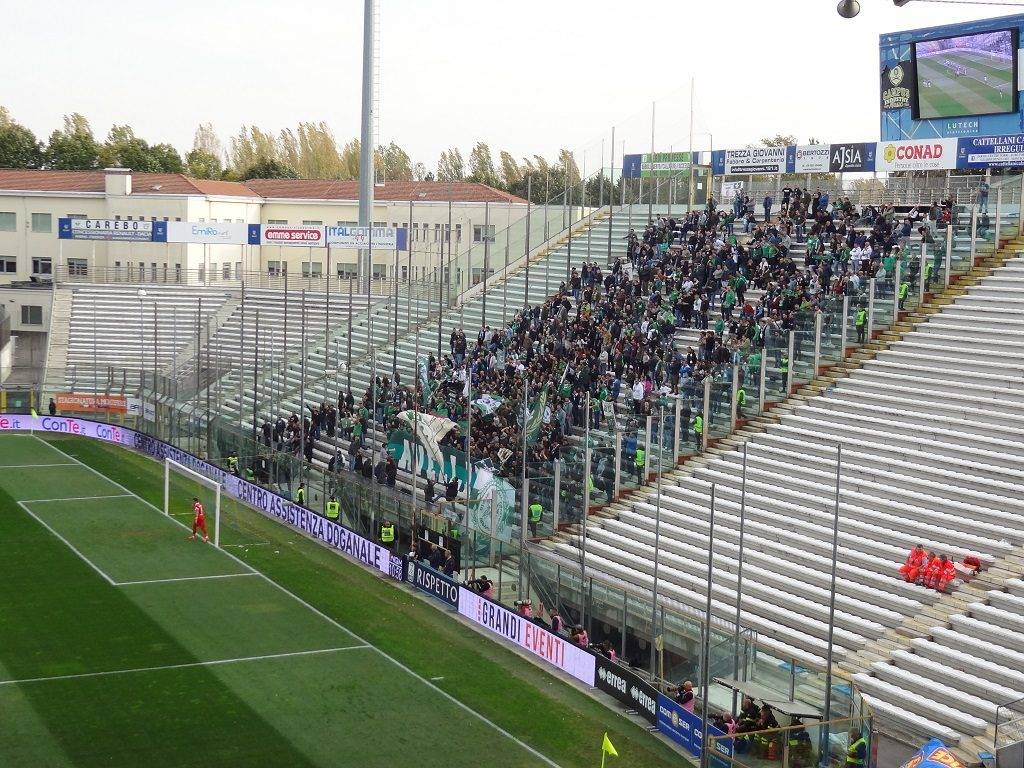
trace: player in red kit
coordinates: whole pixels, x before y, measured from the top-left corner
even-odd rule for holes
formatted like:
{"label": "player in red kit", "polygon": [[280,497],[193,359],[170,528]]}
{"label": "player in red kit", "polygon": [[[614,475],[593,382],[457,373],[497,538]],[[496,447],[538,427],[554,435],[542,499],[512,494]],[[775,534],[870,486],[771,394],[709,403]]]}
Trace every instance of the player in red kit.
{"label": "player in red kit", "polygon": [[205,520],[205,511],[203,506],[197,497],[193,497],[193,504],[194,519],[192,529],[192,534],[188,539],[195,540],[197,531],[202,531],[204,542],[209,542]]}

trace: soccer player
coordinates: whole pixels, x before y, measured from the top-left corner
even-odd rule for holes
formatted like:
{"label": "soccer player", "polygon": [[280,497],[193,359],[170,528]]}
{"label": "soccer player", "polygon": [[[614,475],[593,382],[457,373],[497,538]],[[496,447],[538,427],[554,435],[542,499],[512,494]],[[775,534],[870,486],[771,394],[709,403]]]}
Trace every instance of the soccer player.
{"label": "soccer player", "polygon": [[197,531],[202,531],[204,542],[209,542],[205,520],[205,511],[203,506],[198,497],[193,497],[193,504],[194,519],[192,529],[192,533],[188,540],[195,540]]}

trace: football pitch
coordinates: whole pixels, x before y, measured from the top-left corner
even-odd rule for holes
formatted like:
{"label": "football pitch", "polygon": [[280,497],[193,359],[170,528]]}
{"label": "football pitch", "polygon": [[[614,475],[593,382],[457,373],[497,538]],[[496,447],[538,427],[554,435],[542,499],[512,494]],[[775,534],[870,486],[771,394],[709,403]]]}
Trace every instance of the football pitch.
{"label": "football pitch", "polygon": [[[1013,76],[1012,67],[1009,62],[1001,64],[995,59],[981,53],[966,51],[944,51],[917,58],[918,94],[921,118],[952,117],[956,116],[990,114],[1013,111],[1013,97],[1016,86],[1012,81]],[[967,75],[955,76],[948,62],[966,69]],[[931,83],[930,87],[925,86],[926,81]]]}
{"label": "football pitch", "polygon": [[181,477],[172,482],[171,517],[162,514],[162,466],[121,448],[73,437],[0,434],[0,764],[3,768],[82,766],[202,766],[206,768],[272,766],[597,766],[602,733],[607,730],[620,755],[614,767],[683,765],[684,759],[632,722],[407,593],[260,514],[224,499],[220,548],[188,540],[191,496],[198,493],[212,510],[210,495]]}

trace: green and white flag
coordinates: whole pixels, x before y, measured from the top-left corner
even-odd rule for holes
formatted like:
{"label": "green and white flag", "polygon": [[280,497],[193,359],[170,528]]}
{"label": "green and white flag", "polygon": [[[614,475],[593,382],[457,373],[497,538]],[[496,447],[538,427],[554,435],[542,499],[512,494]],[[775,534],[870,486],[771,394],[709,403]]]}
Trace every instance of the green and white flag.
{"label": "green and white flag", "polygon": [[473,401],[473,404],[484,417],[491,416],[497,411],[504,402],[504,398],[488,394],[484,394],[479,398]]}
{"label": "green and white flag", "polygon": [[541,427],[543,423],[543,419],[548,393],[548,387],[545,386],[529,415],[526,426],[526,434],[527,442],[530,446],[535,443],[539,436]]}

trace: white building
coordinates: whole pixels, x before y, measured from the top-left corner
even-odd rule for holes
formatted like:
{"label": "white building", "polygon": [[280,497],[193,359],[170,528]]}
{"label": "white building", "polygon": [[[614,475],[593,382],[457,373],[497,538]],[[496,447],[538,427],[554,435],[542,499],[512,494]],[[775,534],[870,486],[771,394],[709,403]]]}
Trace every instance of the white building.
{"label": "white building", "polygon": [[[239,182],[199,180],[179,174],[132,173],[128,168],[90,171],[0,170],[0,286],[19,281],[75,278],[100,281],[213,283],[244,278],[252,283],[268,276],[316,277],[325,273],[347,277],[355,271],[356,251],[336,248],[328,249],[300,247],[62,240],[57,236],[60,217],[138,221],[226,222],[271,225],[350,225],[358,219],[358,182],[262,179]],[[461,264],[458,256],[490,234],[498,233],[526,215],[526,201],[485,185],[466,182],[391,182],[376,187],[373,217],[376,225],[410,227],[411,254],[403,253],[396,274],[393,253],[374,252],[373,275],[378,278],[435,279],[442,257],[448,259],[449,245],[445,236],[451,222],[450,248],[454,264]],[[492,269],[502,267],[503,252],[492,257]],[[464,277],[480,280],[476,262]]]}

